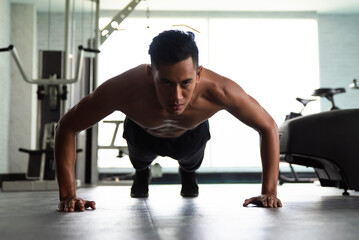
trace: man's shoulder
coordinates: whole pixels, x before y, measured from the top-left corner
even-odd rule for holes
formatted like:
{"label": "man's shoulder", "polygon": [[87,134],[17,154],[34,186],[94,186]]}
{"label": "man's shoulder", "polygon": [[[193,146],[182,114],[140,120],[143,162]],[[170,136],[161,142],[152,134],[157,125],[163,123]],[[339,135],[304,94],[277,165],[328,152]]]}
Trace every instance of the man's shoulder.
{"label": "man's shoulder", "polygon": [[104,99],[111,98],[113,103],[114,104],[121,103],[121,105],[126,104],[134,99],[139,99],[144,97],[143,91],[147,91],[149,89],[147,81],[146,66],[147,65],[143,64],[128,70],[120,74],[109,79],[102,84],[96,89],[97,95]]}
{"label": "man's shoulder", "polygon": [[200,83],[203,94],[210,94],[211,96],[220,94],[226,87],[226,85],[227,79],[221,75],[215,72],[208,69],[204,68],[202,72]]}
{"label": "man's shoulder", "polygon": [[130,89],[131,86],[136,87],[142,83],[145,84],[147,79],[148,79],[146,69],[147,64],[141,64],[124,72],[117,75],[109,79],[105,82],[104,83],[105,87],[107,84],[107,87],[111,88],[115,87],[116,88],[120,87],[121,88],[125,87],[126,89]]}
{"label": "man's shoulder", "polygon": [[120,80],[128,79],[130,78],[131,80],[136,79],[140,79],[147,78],[147,68],[148,64],[142,64],[127,70],[114,77],[115,79]]}
{"label": "man's shoulder", "polygon": [[211,102],[215,103],[222,106],[227,106],[229,102],[233,100],[233,97],[237,96],[237,97],[243,93],[242,89],[237,83],[230,79],[211,70],[203,68],[201,79],[202,84],[201,89],[201,95]]}

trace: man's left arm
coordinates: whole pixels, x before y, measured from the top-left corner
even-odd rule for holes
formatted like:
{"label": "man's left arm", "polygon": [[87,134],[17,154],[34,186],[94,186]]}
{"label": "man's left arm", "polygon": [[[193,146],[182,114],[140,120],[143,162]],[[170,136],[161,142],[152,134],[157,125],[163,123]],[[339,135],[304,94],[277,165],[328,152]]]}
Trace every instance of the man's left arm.
{"label": "man's left arm", "polygon": [[259,132],[260,136],[260,148],[262,164],[262,190],[260,196],[250,198],[245,200],[243,206],[247,206],[250,204],[254,204],[258,206],[269,207],[281,207],[282,205],[281,201],[277,197],[277,184],[279,172],[279,141],[278,132],[276,124],[272,124],[274,125],[268,129],[263,130]]}
{"label": "man's left arm", "polygon": [[260,147],[262,166],[262,190],[260,196],[250,198],[245,200],[243,206],[247,206],[251,204],[264,207],[281,207],[282,205],[281,201],[277,198],[277,185],[279,170],[279,142],[278,129],[276,123],[270,115],[255,99],[250,96],[237,84],[231,80],[223,77],[222,93],[223,99],[222,103],[224,104],[225,109],[238,119],[258,132],[260,136]]}

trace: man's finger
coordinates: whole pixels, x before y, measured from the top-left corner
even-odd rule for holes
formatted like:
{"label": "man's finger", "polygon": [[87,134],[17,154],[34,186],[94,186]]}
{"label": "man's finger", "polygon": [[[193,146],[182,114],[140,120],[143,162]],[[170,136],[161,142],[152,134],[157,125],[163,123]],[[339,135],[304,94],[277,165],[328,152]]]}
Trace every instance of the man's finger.
{"label": "man's finger", "polygon": [[276,199],[273,204],[273,207],[276,208],[278,207],[278,199]]}
{"label": "man's finger", "polygon": [[64,203],[64,209],[62,209],[66,212],[68,212],[68,204],[65,200]]}
{"label": "man's finger", "polygon": [[276,199],[274,198],[276,197],[271,197],[270,195],[267,199],[267,207],[273,208],[274,207],[274,203]]}
{"label": "man's finger", "polygon": [[251,199],[245,199],[245,202],[243,204],[244,207],[248,206],[252,201],[254,198],[249,198]]}
{"label": "man's finger", "polygon": [[277,203],[278,207],[282,207],[282,204],[280,199],[278,199],[278,205]]}
{"label": "man's finger", "polygon": [[78,200],[77,198],[76,204],[77,208],[82,212],[85,211],[84,200],[80,198]]}
{"label": "man's finger", "polygon": [[96,205],[95,207],[96,203],[93,201],[85,201],[85,208],[89,208],[89,207],[94,210],[96,209]]}
{"label": "man's finger", "polygon": [[254,204],[254,205],[263,207],[263,199],[260,197],[252,197],[254,198],[246,199],[244,204],[242,205],[245,207],[249,205],[250,204]]}
{"label": "man's finger", "polygon": [[75,211],[75,205],[76,201],[73,199],[71,199],[68,203],[68,211],[71,212]]}
{"label": "man's finger", "polygon": [[261,202],[263,207],[267,207],[268,206],[268,202],[267,198],[263,198],[265,199],[261,198]]}
{"label": "man's finger", "polygon": [[58,211],[62,212],[63,210],[64,212],[64,204],[62,200],[58,205]]}

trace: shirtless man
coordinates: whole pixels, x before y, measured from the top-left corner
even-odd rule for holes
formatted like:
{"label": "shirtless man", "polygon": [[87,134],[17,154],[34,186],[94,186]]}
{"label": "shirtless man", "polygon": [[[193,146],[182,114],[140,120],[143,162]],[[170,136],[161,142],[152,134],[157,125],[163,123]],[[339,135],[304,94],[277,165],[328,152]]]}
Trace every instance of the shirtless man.
{"label": "shirtless man", "polygon": [[245,200],[243,207],[252,204],[264,207],[282,207],[281,203],[277,196],[277,184],[279,169],[279,140],[277,127],[271,116],[261,107],[257,101],[244,92],[242,88],[231,80],[198,65],[198,52],[193,33],[186,33],[179,31],[165,31],[154,38],[150,46],[151,65],[141,65],[110,79],[97,88],[94,92],[83,99],[66,114],[58,123],[55,140],[55,149],[56,169],[60,196],[59,211],[71,212],[76,210],[83,211],[87,208],[95,209],[95,202],[81,199],[76,196],[74,167],[76,155],[75,137],[77,133],[95,124],[108,115],[115,111],[120,111],[126,115],[124,126],[124,136],[127,140],[130,160],[136,171],[131,191],[131,197],[147,197],[150,174],[149,166],[158,155],[171,157],[178,160],[182,186],[181,195],[185,197],[198,197],[198,188],[195,171],[201,166],[206,143],[210,138],[208,123],[208,119],[220,110],[226,110],[242,122],[256,130],[260,136],[260,145],[262,164],[262,188],[261,195]]}

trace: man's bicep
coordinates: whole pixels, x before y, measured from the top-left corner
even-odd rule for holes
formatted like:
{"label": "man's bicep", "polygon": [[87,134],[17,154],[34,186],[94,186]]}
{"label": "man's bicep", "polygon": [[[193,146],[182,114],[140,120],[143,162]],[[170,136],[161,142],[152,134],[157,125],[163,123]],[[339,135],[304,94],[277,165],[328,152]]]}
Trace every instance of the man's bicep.
{"label": "man's bicep", "polygon": [[231,113],[235,117],[247,125],[259,131],[265,128],[269,127],[272,121],[271,117],[259,103],[254,98],[248,95],[241,87],[237,86],[231,88],[231,93],[229,94],[230,100],[227,106],[227,111]]}

